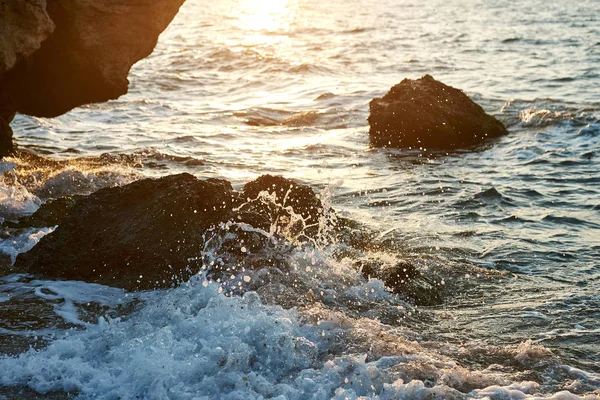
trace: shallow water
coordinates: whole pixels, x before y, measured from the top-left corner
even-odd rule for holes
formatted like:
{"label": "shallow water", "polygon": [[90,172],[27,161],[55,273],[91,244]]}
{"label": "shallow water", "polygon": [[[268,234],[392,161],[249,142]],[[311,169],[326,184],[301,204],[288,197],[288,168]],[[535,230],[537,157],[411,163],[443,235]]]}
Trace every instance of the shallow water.
{"label": "shallow water", "polygon": [[[592,0],[578,2],[386,1],[228,0],[210,3],[188,0],[149,58],[133,67],[129,94],[116,101],[83,107],[53,120],[18,116],[13,123],[18,147],[61,162],[39,165],[20,159],[5,159],[0,190],[0,211],[3,219],[33,212],[45,199],[126,183],[143,176],[160,176],[186,170],[201,178],[223,177],[238,186],[266,172],[295,178],[324,193],[335,210],[374,229],[391,250],[369,255],[382,261],[409,260],[424,271],[444,278],[447,294],[444,306],[416,308],[387,292],[379,281],[365,282],[346,260],[335,258],[335,243],[289,255],[295,272],[279,288],[227,299],[215,283],[205,286],[199,281],[175,290],[135,295],[82,283],[58,284],[9,274],[0,284],[0,299],[6,311],[0,333],[14,354],[30,345],[42,349],[13,358],[0,358],[1,384],[46,392],[67,391],[85,398],[191,398],[195,396],[317,398],[369,396],[384,398],[423,398],[434,393],[446,398],[462,394],[474,398],[529,395],[542,397],[565,396],[564,390],[591,398],[600,385],[600,164],[600,100],[598,96],[600,54],[599,5]],[[368,103],[405,77],[416,78],[426,73],[462,90],[507,125],[511,135],[481,147],[449,154],[372,149],[368,144]],[[0,248],[10,258],[32,246],[46,231],[23,232],[3,238]],[[299,299],[297,284],[313,294]]]}

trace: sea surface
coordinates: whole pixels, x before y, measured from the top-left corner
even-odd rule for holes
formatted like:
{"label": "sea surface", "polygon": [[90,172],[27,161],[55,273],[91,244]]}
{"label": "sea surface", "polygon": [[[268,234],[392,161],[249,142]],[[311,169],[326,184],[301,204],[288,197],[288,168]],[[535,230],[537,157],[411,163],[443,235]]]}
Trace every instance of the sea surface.
{"label": "sea surface", "polygon": [[[266,279],[253,272],[220,284],[197,277],[175,289],[138,293],[82,282],[40,280],[10,272],[10,263],[55,227],[2,233],[0,244],[5,271],[0,286],[0,398],[157,399],[435,399],[600,398],[600,3],[596,0],[565,1],[401,0],[226,0],[214,1],[188,0],[169,28],[163,33],[153,54],[132,68],[129,93],[115,101],[81,107],[53,120],[18,115],[12,124],[18,148],[51,160],[37,164],[17,156],[0,161],[0,217],[5,220],[34,212],[47,199],[124,184],[141,178],[188,172],[200,178],[226,178],[237,188],[263,174],[280,174],[312,186],[328,207],[376,232],[376,239],[387,246],[342,258],[334,240],[285,252],[291,271],[282,271],[277,292],[258,292],[250,283]],[[368,140],[368,103],[405,78],[417,78],[426,74],[460,89],[507,126],[510,135],[476,148],[443,153],[422,149],[408,151],[370,148]],[[443,281],[444,305],[419,308],[387,290],[380,280],[365,280],[353,266],[358,256],[382,263],[408,262]],[[201,256],[218,258],[217,248]],[[243,295],[229,295],[232,284]]]}

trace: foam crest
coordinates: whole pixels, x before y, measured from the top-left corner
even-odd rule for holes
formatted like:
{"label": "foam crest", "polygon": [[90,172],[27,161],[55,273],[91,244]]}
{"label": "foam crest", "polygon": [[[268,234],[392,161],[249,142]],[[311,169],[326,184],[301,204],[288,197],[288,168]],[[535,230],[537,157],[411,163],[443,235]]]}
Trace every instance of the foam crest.
{"label": "foam crest", "polygon": [[10,256],[11,264],[14,264],[17,256],[22,253],[26,252],[33,248],[40,240],[44,236],[54,231],[55,227],[49,227],[40,229],[32,228],[25,230],[25,232],[9,238],[7,239],[0,239],[0,252]]}
{"label": "foam crest", "polygon": [[[103,187],[123,185],[130,182],[140,176],[133,167],[137,166],[126,158],[112,157],[107,155],[94,158],[84,158],[65,161],[59,160],[46,159],[29,153],[18,153],[13,157],[6,157],[0,164],[5,165],[8,170],[4,174],[0,187],[5,186],[10,189],[17,202],[23,202],[31,197],[35,203],[35,207],[29,207],[25,211],[32,214],[41,202],[38,198],[44,199],[75,194],[88,194]],[[15,195],[22,192],[21,197]]]}
{"label": "foam crest", "polygon": [[520,120],[524,126],[545,126],[553,124],[558,121],[563,120],[569,120],[573,119],[573,115],[570,113],[564,113],[557,111],[552,111],[548,109],[527,109],[520,111],[519,116]]}
{"label": "foam crest", "polygon": [[35,212],[42,202],[37,196],[28,190],[28,188],[20,184],[13,184],[12,179],[7,178],[3,175],[0,175],[0,217],[2,222],[7,216],[29,214]]}

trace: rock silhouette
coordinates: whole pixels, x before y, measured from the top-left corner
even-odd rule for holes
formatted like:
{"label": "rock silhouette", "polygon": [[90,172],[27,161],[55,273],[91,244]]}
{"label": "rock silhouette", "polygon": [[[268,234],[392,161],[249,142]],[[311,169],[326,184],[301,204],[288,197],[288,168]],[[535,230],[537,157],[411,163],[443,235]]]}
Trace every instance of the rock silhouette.
{"label": "rock silhouette", "polygon": [[149,55],[155,47],[159,34],[166,28],[178,11],[184,0],[145,0],[127,1],[105,0],[30,0],[26,1],[0,0],[0,155],[8,153],[12,150],[11,132],[1,125],[10,122],[15,112],[40,117],[55,117],[81,105],[115,99],[128,91],[128,73],[133,64]]}
{"label": "rock silhouette", "polygon": [[480,144],[487,139],[501,136],[508,133],[503,124],[494,117],[486,114],[484,110],[461,91],[437,81],[431,75],[426,75],[417,80],[406,79],[393,87],[384,97],[373,99],[370,103],[370,115],[368,119],[370,126],[369,136],[371,145],[376,147],[441,149],[455,149]]}

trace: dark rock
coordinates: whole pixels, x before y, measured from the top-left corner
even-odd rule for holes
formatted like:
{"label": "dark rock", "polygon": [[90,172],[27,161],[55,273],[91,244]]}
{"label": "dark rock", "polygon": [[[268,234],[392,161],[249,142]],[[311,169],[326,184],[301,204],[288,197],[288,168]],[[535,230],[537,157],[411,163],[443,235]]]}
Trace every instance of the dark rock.
{"label": "dark rock", "polygon": [[156,44],[159,35],[175,16],[184,0],[137,0],[133,1],[111,0],[54,0],[50,1],[38,0],[19,1],[13,0],[0,0],[0,109],[43,117],[53,117],[64,113],[77,106],[116,98],[127,92],[128,84],[127,75],[132,65],[150,54]]}
{"label": "dark rock", "polygon": [[46,0],[29,0],[25,1],[5,0],[0,0],[0,80],[5,72],[10,69],[23,57],[29,55],[39,48],[41,44],[54,30],[54,24],[46,11]]}
{"label": "dark rock", "polygon": [[79,199],[83,198],[83,196],[64,196],[56,199],[52,199],[45,202],[34,214],[20,218],[17,222],[5,221],[4,226],[8,228],[48,227],[61,224],[63,220]]}
{"label": "dark rock", "polygon": [[13,138],[13,132],[10,123],[14,117],[14,113],[8,112],[4,114],[0,111],[0,158],[13,154],[14,150],[12,138]]}
{"label": "dark rock", "polygon": [[[280,176],[264,175],[245,185],[243,195],[249,206],[244,209],[252,212],[260,217],[254,222],[254,226],[269,231],[273,225],[278,225],[280,230],[284,229],[293,236],[298,237],[302,236],[313,237],[318,233],[319,218],[323,215],[323,207],[320,200],[309,186],[299,184],[292,180]],[[273,202],[263,202],[258,197],[261,192],[266,192],[273,196]],[[264,220],[265,215],[269,215],[270,219]]]}
{"label": "dark rock", "polygon": [[181,174],[158,179],[144,179],[122,187],[102,189],[77,201],[62,222],[54,232],[42,238],[32,250],[17,257],[14,269],[48,277],[100,283],[132,290],[168,287],[188,278],[192,273],[188,267],[188,258],[200,256],[207,231],[221,222],[228,220],[235,195],[229,183],[225,181],[213,180],[201,181],[188,174]]}
{"label": "dark rock", "polygon": [[393,266],[388,266],[382,265],[376,262],[359,262],[357,265],[364,277],[368,279],[373,278],[380,279],[390,291],[399,295],[404,296],[406,300],[420,306],[428,306],[443,304],[443,286],[440,282],[441,280],[434,277],[427,277],[412,264],[404,262],[400,262]]}
{"label": "dark rock", "polygon": [[405,79],[399,84],[394,86],[384,97],[375,99],[370,102],[370,115],[368,119],[370,126],[369,137],[372,145],[378,147],[440,149],[453,149],[481,144],[484,140],[501,136],[508,133],[503,124],[492,116],[486,114],[484,110],[461,91],[437,81],[428,74],[417,80]]}
{"label": "dark rock", "polygon": [[[243,194],[233,190],[229,181],[214,179],[201,181],[187,173],[157,179],[144,179],[122,187],[102,189],[90,195],[76,198],[62,198],[46,203],[34,214],[8,227],[44,226],[59,224],[55,231],[43,237],[33,249],[18,256],[12,272],[26,272],[46,277],[94,282],[133,290],[169,287],[187,279],[203,266],[202,251],[207,250],[218,250],[222,262],[257,269],[280,264],[274,256],[265,257],[273,243],[279,243],[286,233],[294,229],[287,218],[301,213],[306,220],[315,220],[322,204],[310,188],[281,177],[264,176],[248,184]],[[284,207],[263,199],[248,202],[246,198],[256,198],[263,189],[275,192]],[[239,224],[267,230],[274,228],[273,236],[269,236],[241,228]],[[211,266],[213,277],[222,272],[219,263]]]}
{"label": "dark rock", "polygon": [[[242,192],[234,191],[229,181],[214,179],[202,181],[187,173],[156,179],[144,179],[122,187],[105,188],[89,195],[76,198],[61,198],[48,202],[34,215],[17,223],[15,227],[58,225],[55,231],[41,238],[40,242],[28,252],[19,255],[11,272],[24,272],[45,278],[79,280],[134,290],[166,288],[177,285],[202,270],[208,279],[230,282],[242,271],[267,269],[261,276],[268,280],[275,279],[273,273],[289,271],[289,251],[314,239],[319,232],[323,210],[321,202],[309,187],[281,177],[267,175],[247,184]],[[426,276],[411,264],[401,263],[391,266],[371,259],[356,265],[366,278],[379,278],[393,292],[418,305],[433,305],[442,303],[441,287],[433,276]],[[266,290],[275,296],[281,285],[271,282]],[[335,230],[336,237],[344,238]]]}

